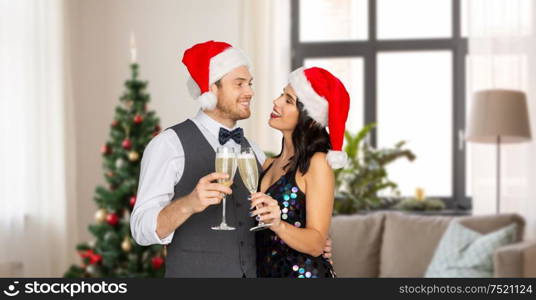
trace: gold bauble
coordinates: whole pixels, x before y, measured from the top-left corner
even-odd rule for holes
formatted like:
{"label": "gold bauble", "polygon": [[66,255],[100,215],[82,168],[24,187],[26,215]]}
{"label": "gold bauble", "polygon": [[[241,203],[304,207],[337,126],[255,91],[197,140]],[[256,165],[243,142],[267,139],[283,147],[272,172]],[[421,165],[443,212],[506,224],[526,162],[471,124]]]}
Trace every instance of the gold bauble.
{"label": "gold bauble", "polygon": [[122,250],[126,252],[130,252],[132,248],[132,245],[128,237],[125,237],[125,238],[121,244],[121,246]]}
{"label": "gold bauble", "polygon": [[127,109],[131,109],[133,105],[133,101],[131,100],[125,100],[125,106]]}
{"label": "gold bauble", "polygon": [[102,208],[95,213],[95,220],[100,223],[106,222],[105,221],[107,216],[107,212],[106,209]]}
{"label": "gold bauble", "polygon": [[129,151],[128,157],[130,161],[137,161],[139,158],[139,154],[135,151],[131,151],[130,153]]}
{"label": "gold bauble", "polygon": [[163,247],[162,254],[163,252],[163,257],[167,257],[167,247],[165,244]]}

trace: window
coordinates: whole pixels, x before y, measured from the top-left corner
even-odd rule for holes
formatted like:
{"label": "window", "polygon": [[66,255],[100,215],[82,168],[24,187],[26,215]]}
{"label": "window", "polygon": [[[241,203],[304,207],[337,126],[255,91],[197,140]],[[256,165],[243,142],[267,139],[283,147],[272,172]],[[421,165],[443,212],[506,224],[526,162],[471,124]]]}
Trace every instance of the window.
{"label": "window", "polygon": [[403,196],[413,196],[416,187],[424,187],[428,196],[442,198],[450,209],[470,208],[470,195],[466,193],[466,152],[463,140],[466,114],[465,71],[467,48],[467,40],[462,34],[462,13],[461,0],[292,0],[291,15],[292,68],[318,66],[328,69],[341,79],[349,91],[352,100],[347,130],[357,132],[365,123],[378,122],[378,128],[372,132],[370,139],[371,144],[378,147],[391,146],[400,140],[407,140],[407,146],[418,156],[415,162],[397,161],[388,167],[389,176],[398,184]]}

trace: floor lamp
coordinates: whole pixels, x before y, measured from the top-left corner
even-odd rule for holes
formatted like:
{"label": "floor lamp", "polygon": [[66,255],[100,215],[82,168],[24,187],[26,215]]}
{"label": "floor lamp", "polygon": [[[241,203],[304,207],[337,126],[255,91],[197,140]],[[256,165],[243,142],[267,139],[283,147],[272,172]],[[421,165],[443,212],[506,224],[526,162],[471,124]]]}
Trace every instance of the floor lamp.
{"label": "floor lamp", "polygon": [[496,212],[500,213],[501,177],[501,154],[500,149],[501,143],[517,143],[526,142],[531,140],[531,134],[529,118],[525,93],[520,91],[495,89],[476,91],[472,104],[468,126],[466,140],[470,142],[496,144],[497,149],[496,172]]}

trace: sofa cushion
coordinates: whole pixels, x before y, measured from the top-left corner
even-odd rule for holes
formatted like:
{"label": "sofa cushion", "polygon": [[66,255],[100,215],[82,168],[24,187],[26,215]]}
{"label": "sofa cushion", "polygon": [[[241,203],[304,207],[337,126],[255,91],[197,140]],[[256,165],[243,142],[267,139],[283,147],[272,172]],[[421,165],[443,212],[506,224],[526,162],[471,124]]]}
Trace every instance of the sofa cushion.
{"label": "sofa cushion", "polygon": [[382,242],[380,261],[380,277],[423,277],[437,245],[452,218],[447,216],[427,216],[409,215],[405,213],[395,212],[391,212],[386,215],[384,232]]}
{"label": "sofa cushion", "polygon": [[386,214],[384,233],[382,241],[380,260],[380,277],[423,277],[439,242],[448,225],[453,218],[457,218],[460,223],[467,227],[480,233],[485,234],[506,226],[513,223],[517,224],[517,239],[519,240],[522,236],[524,228],[524,221],[518,214],[507,214],[457,217],[447,216],[424,216],[414,215],[398,212],[390,212]]}
{"label": "sofa cushion", "polygon": [[383,227],[384,213],[374,213],[365,215],[343,215],[337,216],[332,219],[331,230],[333,263],[335,271],[338,277],[378,277],[379,273],[379,267],[381,240]]}
{"label": "sofa cushion", "polygon": [[517,224],[513,223],[503,228],[486,234],[482,234],[468,228],[461,224],[457,220],[453,220],[450,224],[439,243],[432,260],[426,272],[425,277],[488,277],[493,277],[493,255],[496,250],[503,246],[511,244],[515,241],[516,229]]}
{"label": "sofa cushion", "polygon": [[487,215],[469,216],[459,217],[459,222],[470,229],[474,230],[482,234],[486,234],[507,226],[511,224],[516,224],[517,231],[516,238],[516,242],[522,241],[524,233],[525,223],[524,219],[520,215],[516,214],[500,214],[498,215]]}

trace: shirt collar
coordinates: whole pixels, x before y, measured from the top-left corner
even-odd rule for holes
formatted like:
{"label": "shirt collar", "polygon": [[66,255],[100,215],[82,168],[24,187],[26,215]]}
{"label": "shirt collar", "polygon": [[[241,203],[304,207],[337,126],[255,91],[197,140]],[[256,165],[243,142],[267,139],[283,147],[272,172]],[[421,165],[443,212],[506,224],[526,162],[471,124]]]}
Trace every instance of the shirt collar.
{"label": "shirt collar", "polygon": [[237,122],[233,128],[229,128],[224,125],[213,119],[204,112],[201,109],[194,118],[200,124],[204,127],[212,134],[217,137],[219,135],[219,131],[221,127],[231,131],[239,127]]}

